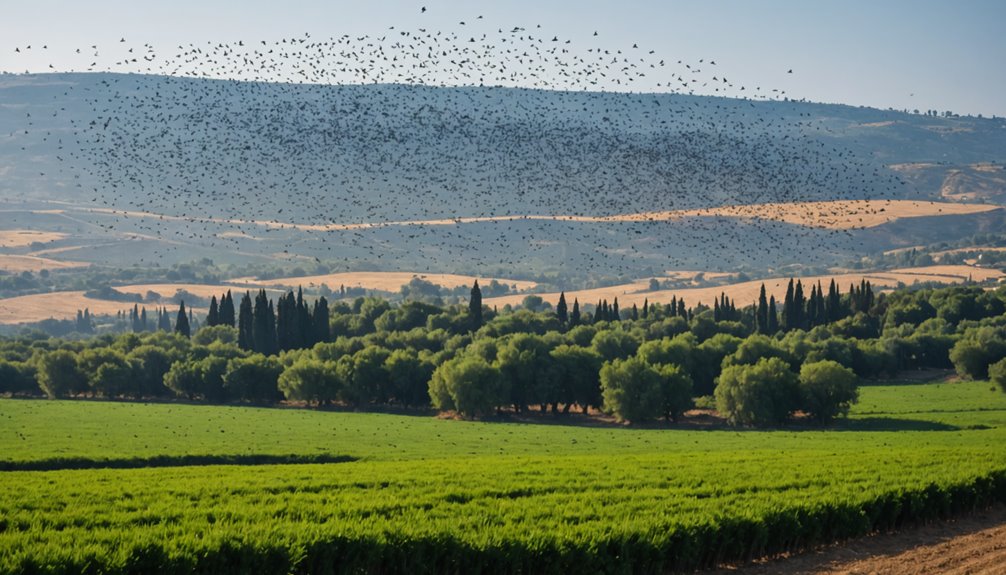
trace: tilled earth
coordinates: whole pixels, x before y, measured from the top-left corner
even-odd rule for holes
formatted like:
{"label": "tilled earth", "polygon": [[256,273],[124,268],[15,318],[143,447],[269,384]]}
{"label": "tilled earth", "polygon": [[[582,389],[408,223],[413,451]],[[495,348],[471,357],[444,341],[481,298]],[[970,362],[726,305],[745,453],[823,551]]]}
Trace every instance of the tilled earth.
{"label": "tilled earth", "polygon": [[1006,575],[1006,507],[999,507],[955,520],[908,528],[897,532],[878,534],[841,545],[829,546],[810,552],[743,565],[731,566],[715,571],[714,575],[805,575],[816,574],[839,575]]}

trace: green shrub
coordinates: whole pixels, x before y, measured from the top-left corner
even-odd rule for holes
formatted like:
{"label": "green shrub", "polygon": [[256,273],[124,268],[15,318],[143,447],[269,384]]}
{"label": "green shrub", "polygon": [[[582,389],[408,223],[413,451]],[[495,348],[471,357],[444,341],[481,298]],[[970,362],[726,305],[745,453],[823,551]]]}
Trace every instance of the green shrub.
{"label": "green shrub", "polygon": [[800,392],[796,376],[789,368],[788,363],[777,357],[759,359],[754,365],[735,365],[724,368],[720,376],[715,392],[718,411],[731,425],[745,425],[762,426],[783,424],[799,405]]}
{"label": "green shrub", "polygon": [[850,405],[858,399],[857,378],[853,371],[834,361],[825,360],[806,364],[801,367],[799,381],[801,396],[801,408],[808,413],[818,422],[827,422],[839,415],[844,415],[848,412]]}

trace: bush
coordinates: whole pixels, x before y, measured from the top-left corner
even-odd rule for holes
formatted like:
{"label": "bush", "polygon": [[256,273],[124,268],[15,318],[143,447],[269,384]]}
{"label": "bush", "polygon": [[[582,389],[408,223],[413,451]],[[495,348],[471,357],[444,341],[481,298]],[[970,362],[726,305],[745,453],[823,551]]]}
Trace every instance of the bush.
{"label": "bush", "polygon": [[619,421],[641,422],[661,415],[662,408],[661,383],[661,375],[658,370],[637,356],[623,360],[616,359],[605,363],[600,370],[600,378],[602,391],[604,410],[615,415]]}
{"label": "bush", "polygon": [[51,398],[64,397],[71,394],[80,393],[87,389],[87,379],[85,375],[79,368],[76,355],[72,352],[67,350],[56,350],[41,356],[37,368],[37,380],[41,389]]}
{"label": "bush", "polygon": [[959,375],[976,380],[988,379],[989,375],[989,366],[994,363],[1006,358],[1006,344],[999,330],[991,327],[981,327],[967,330],[964,335],[953,347],[950,352],[950,359]]}
{"label": "bush", "polygon": [[252,402],[274,402],[283,398],[278,388],[278,380],[284,369],[278,358],[265,356],[261,354],[254,354],[248,357],[231,359],[228,363],[226,372],[223,379],[223,385],[229,398]]}
{"label": "bush", "polygon": [[661,403],[664,417],[669,420],[677,421],[682,414],[693,406],[692,394],[693,384],[688,374],[680,367],[676,365],[664,365],[657,368],[660,378]]}
{"label": "bush", "polygon": [[851,370],[834,361],[825,360],[806,364],[801,367],[799,378],[801,394],[801,407],[817,421],[824,423],[839,415],[844,415],[848,412],[850,405],[858,399],[857,378]]}
{"label": "bush", "polygon": [[755,426],[776,425],[784,423],[792,411],[798,407],[800,394],[796,376],[789,368],[788,363],[777,357],[759,359],[754,365],[735,365],[724,368],[720,376],[715,392],[718,412],[732,425],[751,425]]}
{"label": "bush", "polygon": [[336,399],[339,389],[338,381],[333,364],[324,362],[308,357],[302,357],[284,370],[278,379],[278,386],[280,390],[288,399],[308,401],[313,401],[320,405]]}
{"label": "bush", "polygon": [[471,417],[490,413],[494,408],[508,402],[509,393],[498,369],[479,357],[461,356],[443,363],[434,372],[428,389],[435,408],[444,410],[454,409],[464,416]]}
{"label": "bush", "polygon": [[989,379],[994,383],[1000,386],[1000,388],[1006,393],[1006,359],[1003,359],[989,366],[988,370],[989,374]]}

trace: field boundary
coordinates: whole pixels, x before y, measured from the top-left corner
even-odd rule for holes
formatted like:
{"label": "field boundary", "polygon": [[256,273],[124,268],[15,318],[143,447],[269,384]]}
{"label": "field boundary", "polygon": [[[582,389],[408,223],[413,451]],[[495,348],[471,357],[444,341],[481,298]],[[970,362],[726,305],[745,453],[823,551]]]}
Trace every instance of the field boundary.
{"label": "field boundary", "polygon": [[107,469],[128,469],[228,465],[240,466],[343,463],[358,461],[356,457],[345,455],[256,455],[193,455],[142,457],[119,459],[94,459],[81,457],[67,458],[57,458],[29,461],[0,461],[0,472],[23,471],[45,471]]}

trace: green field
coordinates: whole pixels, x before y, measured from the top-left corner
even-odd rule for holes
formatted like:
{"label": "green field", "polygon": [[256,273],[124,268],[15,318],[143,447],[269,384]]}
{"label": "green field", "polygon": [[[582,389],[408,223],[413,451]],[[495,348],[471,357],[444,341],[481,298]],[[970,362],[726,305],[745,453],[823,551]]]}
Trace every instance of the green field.
{"label": "green field", "polygon": [[[647,429],[440,420],[432,417],[192,405],[20,400],[0,400],[0,466],[0,502],[0,573],[250,572],[643,572],[710,565],[720,560],[751,557],[856,535],[917,519],[945,516],[1006,498],[1006,395],[984,382],[865,386],[849,420],[826,432],[812,428],[770,431]],[[324,464],[180,465],[193,462],[263,463],[328,460]],[[136,469],[66,469],[66,467],[130,466]]]}

